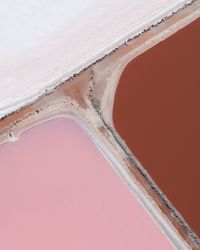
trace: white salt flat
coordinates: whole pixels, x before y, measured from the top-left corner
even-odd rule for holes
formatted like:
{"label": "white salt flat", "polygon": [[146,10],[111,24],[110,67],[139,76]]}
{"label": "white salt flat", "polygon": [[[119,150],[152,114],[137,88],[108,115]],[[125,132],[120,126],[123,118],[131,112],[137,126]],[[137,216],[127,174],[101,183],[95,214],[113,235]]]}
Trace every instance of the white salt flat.
{"label": "white salt flat", "polygon": [[74,74],[77,73],[117,47],[128,39],[140,33],[145,29],[152,25],[157,23],[163,18],[170,15],[175,11],[192,1],[190,0],[83,0],[75,0],[71,1],[67,0],[1,0],[0,5],[0,111],[0,118],[12,112],[36,99],[47,90],[51,89]]}

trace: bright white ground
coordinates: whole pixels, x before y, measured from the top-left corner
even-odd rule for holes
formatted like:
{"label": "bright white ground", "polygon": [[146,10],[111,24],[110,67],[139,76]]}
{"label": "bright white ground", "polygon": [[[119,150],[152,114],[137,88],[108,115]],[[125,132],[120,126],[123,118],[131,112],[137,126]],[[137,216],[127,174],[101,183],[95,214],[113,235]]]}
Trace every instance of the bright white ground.
{"label": "bright white ground", "polygon": [[129,38],[139,33],[152,24],[156,24],[155,23],[192,0],[81,0],[75,0],[71,1],[67,0],[1,0],[0,5],[0,111],[0,118],[10,112],[15,110],[41,95],[47,89],[58,84],[61,81],[66,79],[98,59],[118,46]]}

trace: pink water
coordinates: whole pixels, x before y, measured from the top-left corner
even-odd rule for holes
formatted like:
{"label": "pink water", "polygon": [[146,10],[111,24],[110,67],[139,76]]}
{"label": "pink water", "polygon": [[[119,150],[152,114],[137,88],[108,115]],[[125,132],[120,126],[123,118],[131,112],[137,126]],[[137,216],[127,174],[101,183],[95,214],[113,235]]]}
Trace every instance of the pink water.
{"label": "pink water", "polygon": [[80,127],[72,121],[64,118],[59,118],[40,125],[24,133],[17,142],[4,144],[0,148],[0,249],[5,250],[120,250],[146,249],[161,250],[174,249],[166,237],[129,191],[127,187],[115,173],[93,143]]}

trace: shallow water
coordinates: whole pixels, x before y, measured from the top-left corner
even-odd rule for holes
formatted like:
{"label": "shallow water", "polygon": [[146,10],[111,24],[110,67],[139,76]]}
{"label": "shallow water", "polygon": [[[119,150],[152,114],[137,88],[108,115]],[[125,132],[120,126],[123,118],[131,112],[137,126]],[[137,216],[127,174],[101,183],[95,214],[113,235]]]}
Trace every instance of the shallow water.
{"label": "shallow water", "polygon": [[199,72],[200,66],[200,18],[192,23],[130,62],[122,74],[116,91],[113,115],[114,124],[116,129],[133,153],[138,159],[149,173],[159,187],[183,216],[195,232],[200,236],[200,204],[199,200],[200,178],[200,118],[199,114],[200,110],[200,76]]}
{"label": "shallow water", "polygon": [[19,140],[13,143],[7,143],[0,146],[0,197],[1,201],[0,212],[0,249],[9,250],[42,250],[69,249],[92,250],[113,249],[117,250],[126,249],[174,249],[170,242],[121,180],[93,143],[80,127],[74,121],[64,118],[59,118],[44,123],[33,128],[22,134]]}

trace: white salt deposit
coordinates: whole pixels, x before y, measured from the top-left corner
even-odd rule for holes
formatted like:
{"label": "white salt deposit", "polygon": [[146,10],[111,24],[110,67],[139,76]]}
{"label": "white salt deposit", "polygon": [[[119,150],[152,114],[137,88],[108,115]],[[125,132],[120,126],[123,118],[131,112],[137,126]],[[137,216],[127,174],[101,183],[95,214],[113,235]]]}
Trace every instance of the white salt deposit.
{"label": "white salt deposit", "polygon": [[32,0],[28,1],[24,0],[2,0],[0,4],[0,110],[0,118],[36,99],[48,89],[52,88],[97,60],[124,42],[129,38],[134,36],[141,32],[150,25],[158,23],[162,18],[168,16],[192,0],[100,0],[75,0],[71,1],[67,0]]}

